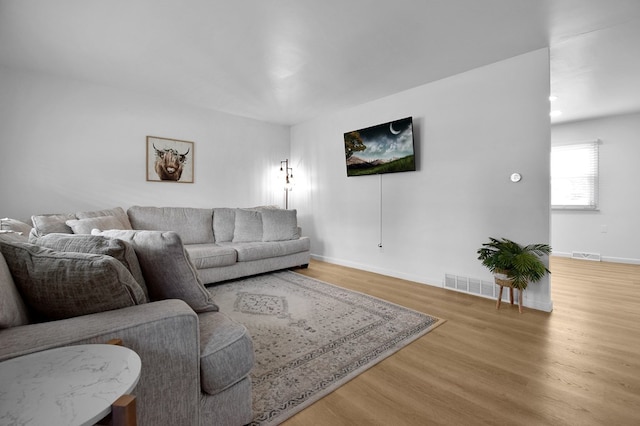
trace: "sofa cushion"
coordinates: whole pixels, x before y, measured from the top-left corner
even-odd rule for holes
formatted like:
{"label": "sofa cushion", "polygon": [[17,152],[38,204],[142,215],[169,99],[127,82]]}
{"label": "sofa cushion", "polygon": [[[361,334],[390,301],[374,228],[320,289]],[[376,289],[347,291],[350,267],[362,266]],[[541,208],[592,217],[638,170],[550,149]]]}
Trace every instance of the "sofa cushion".
{"label": "sofa cushion", "polygon": [[29,318],[28,311],[16,287],[7,264],[3,256],[0,253],[0,329],[29,324]]}
{"label": "sofa cushion", "polygon": [[213,230],[213,210],[201,208],[163,207],[148,207],[134,206],[128,209],[128,213],[129,219],[134,229],[141,230],[175,231],[180,237],[183,244],[214,243]]}
{"label": "sofa cushion", "polygon": [[236,209],[235,214],[235,218],[233,242],[247,242],[262,241],[262,235],[263,231],[262,218],[261,212],[255,210],[243,209]]}
{"label": "sofa cushion", "polygon": [[236,250],[230,247],[225,247],[214,244],[194,244],[190,245],[184,245],[196,269],[205,269],[232,265],[237,262],[237,254]]}
{"label": "sofa cushion", "polygon": [[32,215],[33,230],[32,231],[37,237],[51,233],[61,233],[72,234],[73,232],[71,228],[66,223],[67,220],[77,219],[76,215],[72,213],[68,214]]}
{"label": "sofa cushion", "polygon": [[307,236],[295,240],[291,240],[274,242],[220,243],[226,247],[232,247],[238,252],[238,262],[250,261],[289,255],[310,250],[310,240]]}
{"label": "sofa cushion", "polygon": [[113,257],[125,266],[140,285],[147,296],[148,294],[145,282],[137,257],[133,248],[130,244],[124,241],[95,235],[73,234],[75,235],[53,233],[40,237],[35,237],[31,236],[29,242],[47,248],[57,251],[66,252],[73,252],[99,254]]}
{"label": "sofa cushion", "polygon": [[9,218],[2,218],[0,221],[0,231],[12,231],[17,233],[21,233],[25,235],[28,235],[32,228],[32,226],[28,224],[18,220]]}
{"label": "sofa cushion", "polygon": [[28,243],[10,242],[0,241],[0,249],[6,261],[14,281],[27,306],[44,319],[56,320],[110,310],[145,303],[147,299],[142,289],[129,272],[122,264],[110,256],[82,253],[59,252]]}
{"label": "sofa cushion", "polygon": [[297,223],[297,212],[295,209],[291,210],[275,209],[265,209],[261,211],[263,228],[263,241],[276,241],[291,240],[299,238]]}
{"label": "sofa cushion", "polygon": [[75,216],[79,219],[87,219],[99,217],[110,216],[114,216],[121,222],[122,226],[112,229],[132,229],[132,227],[126,212],[120,207],[116,207],[111,209],[97,210],[95,211],[77,212]]}
{"label": "sofa cushion", "polygon": [[254,364],[254,353],[252,341],[246,328],[242,325],[232,320],[220,312],[199,313],[200,343],[200,361],[201,387],[203,391],[209,394],[216,394],[237,382],[249,374]]}
{"label": "sofa cushion", "polygon": [[178,234],[172,231],[163,232],[159,231],[131,230],[108,230],[96,234],[112,238],[120,239],[130,243],[135,251],[146,283],[149,296],[152,301],[170,299],[180,299],[184,301],[196,312],[218,311],[218,307],[213,301],[210,294],[201,282],[195,268],[188,255]]}
{"label": "sofa cushion", "polygon": [[65,224],[71,228],[74,234],[91,234],[93,229],[97,229],[101,231],[113,229],[127,229],[117,217],[113,216],[101,216],[99,217],[67,220]]}
{"label": "sofa cushion", "polygon": [[233,240],[235,225],[235,213],[236,209],[232,208],[213,208],[213,225],[214,237],[216,242],[228,242]]}

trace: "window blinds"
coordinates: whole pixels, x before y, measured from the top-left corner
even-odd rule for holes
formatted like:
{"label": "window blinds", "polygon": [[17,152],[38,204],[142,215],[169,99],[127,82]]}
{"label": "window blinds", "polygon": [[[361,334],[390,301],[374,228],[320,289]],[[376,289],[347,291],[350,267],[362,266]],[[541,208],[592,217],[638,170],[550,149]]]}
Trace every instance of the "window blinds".
{"label": "window blinds", "polygon": [[553,146],[551,154],[551,199],[552,209],[571,209],[594,210],[598,209],[598,140],[565,145]]}

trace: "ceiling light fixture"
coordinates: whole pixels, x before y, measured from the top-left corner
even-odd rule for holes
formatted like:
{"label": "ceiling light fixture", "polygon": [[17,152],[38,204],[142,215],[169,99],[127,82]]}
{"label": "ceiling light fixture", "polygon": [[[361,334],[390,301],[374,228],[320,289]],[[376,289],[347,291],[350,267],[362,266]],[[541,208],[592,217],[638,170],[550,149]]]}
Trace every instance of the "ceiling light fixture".
{"label": "ceiling light fixture", "polygon": [[561,115],[562,115],[562,111],[558,110],[553,110],[555,111],[551,111],[549,115],[553,118],[558,117]]}

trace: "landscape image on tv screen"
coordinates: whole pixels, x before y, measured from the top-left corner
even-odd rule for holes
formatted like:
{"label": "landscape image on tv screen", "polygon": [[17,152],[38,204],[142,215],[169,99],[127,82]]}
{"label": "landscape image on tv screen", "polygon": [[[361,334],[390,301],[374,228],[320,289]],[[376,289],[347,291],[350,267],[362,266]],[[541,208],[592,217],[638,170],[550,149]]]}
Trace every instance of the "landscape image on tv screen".
{"label": "landscape image on tv screen", "polygon": [[412,116],[397,120],[358,130],[345,133],[344,138],[347,176],[356,176],[398,172],[415,171],[415,160]]}

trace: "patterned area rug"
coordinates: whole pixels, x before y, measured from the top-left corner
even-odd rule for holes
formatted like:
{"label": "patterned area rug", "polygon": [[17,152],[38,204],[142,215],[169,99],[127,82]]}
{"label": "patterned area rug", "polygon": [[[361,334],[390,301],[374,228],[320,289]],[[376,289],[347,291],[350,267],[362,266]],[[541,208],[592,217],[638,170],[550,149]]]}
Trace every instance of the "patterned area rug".
{"label": "patterned area rug", "polygon": [[247,327],[252,337],[256,354],[256,364],[251,374],[253,390],[254,425],[278,424],[334,390],[356,376],[442,323],[439,319],[366,295],[335,286],[289,271],[283,271],[208,287],[215,301],[223,312]]}

